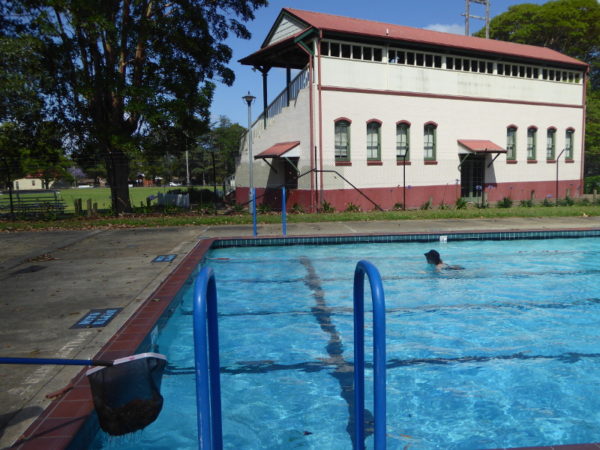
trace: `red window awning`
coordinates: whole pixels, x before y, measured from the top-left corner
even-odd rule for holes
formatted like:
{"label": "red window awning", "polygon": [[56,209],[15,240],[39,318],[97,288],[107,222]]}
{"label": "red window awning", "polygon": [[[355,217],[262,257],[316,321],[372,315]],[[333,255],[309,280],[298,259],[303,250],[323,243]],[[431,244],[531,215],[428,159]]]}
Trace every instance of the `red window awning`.
{"label": "red window awning", "polygon": [[293,157],[300,157],[300,141],[294,141],[292,142],[287,142],[277,143],[265,150],[255,156],[254,155],[254,159],[277,158],[284,157],[284,158]]}
{"label": "red window awning", "polygon": [[478,153],[507,153],[507,150],[501,147],[493,142],[489,140],[458,139],[458,143],[467,150],[471,152]]}

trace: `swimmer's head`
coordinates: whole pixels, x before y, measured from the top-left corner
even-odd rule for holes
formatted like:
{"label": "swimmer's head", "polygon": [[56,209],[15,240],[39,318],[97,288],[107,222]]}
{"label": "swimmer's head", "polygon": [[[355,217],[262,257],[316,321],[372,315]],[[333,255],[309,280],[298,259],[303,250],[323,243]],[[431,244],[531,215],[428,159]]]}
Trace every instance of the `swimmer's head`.
{"label": "swimmer's head", "polygon": [[442,262],[440,255],[436,250],[431,250],[423,255],[426,257],[427,263],[435,265],[441,264]]}

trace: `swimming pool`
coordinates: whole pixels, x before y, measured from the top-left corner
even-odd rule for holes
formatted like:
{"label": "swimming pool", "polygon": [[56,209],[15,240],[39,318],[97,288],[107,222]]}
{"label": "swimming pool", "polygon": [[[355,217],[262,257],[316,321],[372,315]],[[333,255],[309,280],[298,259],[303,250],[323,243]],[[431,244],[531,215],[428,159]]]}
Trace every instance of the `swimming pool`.
{"label": "swimming pool", "polygon": [[[600,441],[598,386],[600,378],[598,333],[600,294],[598,285],[600,240],[582,238],[521,241],[473,241],[441,243],[354,244],[350,245],[234,248],[211,250],[206,261],[216,272],[219,300],[223,404],[223,428],[225,448],[352,448],[349,428],[352,381],[352,280],[356,261],[366,259],[377,265],[383,277],[387,305],[388,448],[485,448],[578,443]],[[195,399],[192,344],[191,284],[185,285],[181,304],[158,337],[156,350],[168,355],[169,366],[163,381],[165,407],[156,423],[137,435],[121,438],[98,437],[93,448],[196,448]],[[464,265],[465,271],[436,272],[426,267],[423,253],[431,248],[439,250],[446,262]],[[367,407],[372,411],[370,385],[367,379]]]}

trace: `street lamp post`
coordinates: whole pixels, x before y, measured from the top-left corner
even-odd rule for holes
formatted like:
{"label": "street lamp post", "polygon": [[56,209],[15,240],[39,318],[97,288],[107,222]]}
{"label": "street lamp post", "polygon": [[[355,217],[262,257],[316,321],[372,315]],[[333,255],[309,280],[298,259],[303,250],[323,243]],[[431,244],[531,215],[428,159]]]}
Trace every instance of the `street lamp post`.
{"label": "street lamp post", "polygon": [[248,127],[247,131],[248,137],[249,168],[249,201],[252,202],[253,200],[252,192],[254,187],[253,182],[253,165],[252,142],[252,134],[251,111],[251,104],[256,98],[249,93],[241,98],[247,103],[248,109]]}
{"label": "street lamp post", "polygon": [[406,208],[406,158],[408,153],[408,149],[407,148],[404,148],[400,149],[400,156],[402,157],[403,161],[403,209],[405,212]]}

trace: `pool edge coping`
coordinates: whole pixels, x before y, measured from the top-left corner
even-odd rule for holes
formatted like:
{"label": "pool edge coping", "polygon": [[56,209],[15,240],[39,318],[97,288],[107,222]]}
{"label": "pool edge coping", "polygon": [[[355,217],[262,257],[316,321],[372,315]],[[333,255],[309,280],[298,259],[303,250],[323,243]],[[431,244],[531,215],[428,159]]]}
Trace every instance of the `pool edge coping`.
{"label": "pool edge coping", "polygon": [[[443,235],[448,241],[479,240],[507,240],[564,238],[600,237],[600,228],[590,228],[540,229],[514,229],[498,231],[475,231],[367,233],[327,235],[270,236],[248,237],[223,237],[201,238],[144,302],[134,312],[93,358],[111,360],[130,355],[138,351],[144,344],[148,345],[153,330],[170,315],[169,310],[176,303],[177,294],[202,261],[210,249],[238,246],[252,247],[269,246],[308,245],[363,243],[422,242],[438,242]],[[93,411],[91,394],[84,367],[71,381],[65,394],[54,400],[17,440],[10,448],[25,450],[77,448],[77,442],[86,441],[98,431],[89,419]],[[580,450],[600,448],[600,444],[589,443],[546,446],[523,447],[519,450],[565,449]]]}

